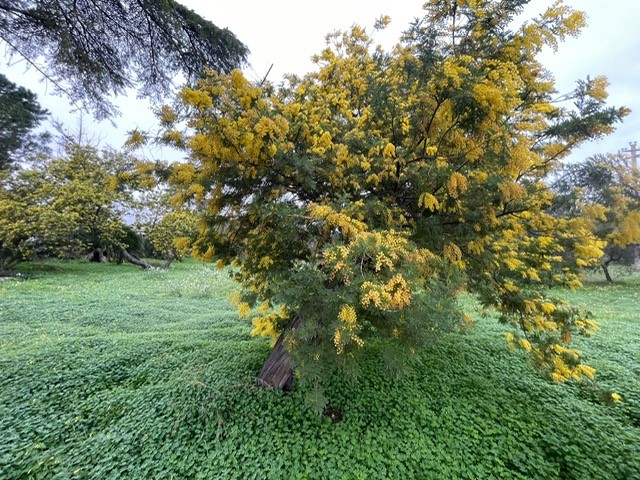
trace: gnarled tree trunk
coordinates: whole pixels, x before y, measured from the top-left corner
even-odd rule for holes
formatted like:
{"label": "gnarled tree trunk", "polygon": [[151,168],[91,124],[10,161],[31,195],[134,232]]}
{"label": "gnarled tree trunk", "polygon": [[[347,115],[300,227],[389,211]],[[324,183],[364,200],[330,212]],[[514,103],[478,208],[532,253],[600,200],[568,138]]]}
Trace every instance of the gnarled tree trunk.
{"label": "gnarled tree trunk", "polygon": [[621,255],[616,255],[612,252],[610,250],[607,254],[607,259],[603,261],[601,259],[601,266],[606,279],[608,283],[613,283],[613,280],[610,274],[609,266],[612,262],[616,262],[622,259]]}
{"label": "gnarled tree trunk", "polygon": [[122,246],[120,246],[121,252],[125,260],[131,263],[144,269],[152,268],[152,265],[142,260],[136,256],[130,253]]}
{"label": "gnarled tree trunk", "polygon": [[275,345],[257,377],[257,381],[260,386],[272,388],[276,388],[288,391],[292,388],[294,372],[291,364],[290,357],[285,345],[285,339],[288,334],[298,328],[301,321],[300,317],[297,317],[288,324],[280,335]]}

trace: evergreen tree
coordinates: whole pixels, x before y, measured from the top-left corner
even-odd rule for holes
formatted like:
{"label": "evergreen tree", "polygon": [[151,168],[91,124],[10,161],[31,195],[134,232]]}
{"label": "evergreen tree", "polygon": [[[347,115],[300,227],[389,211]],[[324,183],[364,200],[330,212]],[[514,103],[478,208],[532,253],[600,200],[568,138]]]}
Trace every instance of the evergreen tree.
{"label": "evergreen tree", "polygon": [[18,156],[24,156],[36,146],[41,146],[46,140],[46,135],[38,135],[32,132],[48,114],[47,110],[42,109],[38,103],[35,94],[24,87],[20,87],[9,80],[4,75],[0,74],[0,171],[8,169]]}
{"label": "evergreen tree", "polygon": [[201,75],[205,68],[226,72],[241,65],[246,59],[247,49],[229,30],[220,28],[173,0],[0,0],[0,37],[8,45],[10,53],[23,57],[38,68],[48,78],[52,80],[59,93],[63,93],[79,104],[92,107],[99,119],[116,113],[108,98],[109,93],[122,94],[127,88],[137,86],[141,95],[156,97],[167,93],[175,76],[182,73],[190,82]]}

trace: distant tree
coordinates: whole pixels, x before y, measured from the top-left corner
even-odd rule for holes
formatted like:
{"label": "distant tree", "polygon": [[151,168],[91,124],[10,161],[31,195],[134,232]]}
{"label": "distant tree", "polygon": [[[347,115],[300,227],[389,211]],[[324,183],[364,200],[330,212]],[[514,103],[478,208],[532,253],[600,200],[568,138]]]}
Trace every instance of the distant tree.
{"label": "distant tree", "polygon": [[41,108],[34,93],[23,87],[17,85],[9,80],[4,75],[0,73],[0,170],[7,170],[10,166],[19,156],[28,154],[35,146],[41,146],[47,139],[45,135],[32,132],[48,114],[46,110]]}
{"label": "distant tree", "polygon": [[41,211],[44,207],[32,193],[38,189],[40,180],[36,172],[27,173],[23,171],[19,176],[15,173],[0,170],[0,272],[9,270],[18,263],[31,257],[36,251],[35,237],[38,231],[38,219]]}
{"label": "distant tree", "polygon": [[609,268],[610,263],[622,261],[627,250],[634,254],[636,247],[640,242],[640,172],[623,154],[598,154],[581,162],[565,165],[552,185],[556,194],[552,211],[557,215],[576,218],[583,216],[588,219],[592,231],[603,243],[603,255],[600,260],[601,267],[608,282],[613,282]]}
{"label": "distant tree", "polygon": [[[443,331],[466,321],[456,297],[463,288],[477,295],[485,306],[497,308],[502,322],[512,327],[506,336],[511,345],[530,352],[536,363],[556,382],[593,376],[593,369],[580,363],[580,353],[569,346],[573,333],[588,332],[591,324],[578,310],[553,297],[548,285],[579,285],[578,264],[593,264],[603,253],[583,220],[558,218],[547,213],[552,194],[542,180],[576,144],[609,133],[628,110],[605,105],[607,81],[602,77],[581,81],[564,104],[555,101],[554,81],[535,58],[545,46],[553,47],[567,35],[575,35],[584,24],[584,16],[557,2],[539,17],[514,28],[514,21],[527,2],[522,0],[431,0],[425,4],[426,17],[409,28],[402,43],[389,53],[375,47],[362,27],[329,36],[329,46],[315,57],[317,69],[301,78],[293,76],[280,88],[250,84],[238,70],[229,75],[212,74],[179,94],[183,108],[172,116],[165,111],[163,140],[189,151],[189,161],[174,167],[173,178],[185,199],[195,199],[207,207],[197,244],[203,258],[236,265],[234,276],[245,288],[237,300],[240,315],[253,319],[253,333],[273,338],[274,348],[258,376],[261,385],[289,389],[295,376],[312,385],[317,405],[322,403],[321,386],[336,369],[358,373],[358,363],[373,353],[366,343],[374,342],[391,371],[400,372]],[[574,261],[567,267],[562,258],[568,251]]]}
{"label": "distant tree", "polygon": [[221,29],[173,0],[0,0],[0,38],[8,45],[10,53],[23,57],[54,83],[55,88],[80,104],[92,107],[97,117],[102,118],[116,113],[108,98],[109,93],[121,94],[129,87],[137,87],[140,95],[153,97],[167,93],[175,76],[181,73],[190,82],[202,74],[206,68],[227,72],[243,63],[248,50],[228,29]]}
{"label": "distant tree", "polygon": [[[147,252],[151,258],[163,258],[166,262],[164,268],[168,268],[174,260],[182,261],[185,255],[190,255],[198,236],[198,225],[201,219],[203,207],[192,202],[176,206],[175,198],[180,195],[176,188],[168,182],[173,170],[173,165],[162,161],[136,161],[135,167],[136,183],[136,193],[134,201],[130,204],[131,208],[126,213],[127,217],[134,220],[134,227],[149,248]],[[132,146],[132,142],[127,143]]]}
{"label": "distant tree", "polygon": [[183,210],[174,210],[166,213],[157,223],[149,225],[145,228],[146,239],[151,243],[155,252],[161,256],[166,260],[165,268],[169,267],[173,260],[182,260],[184,256],[189,254],[198,236],[197,224],[199,217],[196,212]]}
{"label": "distant tree", "polygon": [[40,155],[12,172],[5,172],[3,186],[0,190],[0,221],[3,227],[0,231],[4,269],[35,254],[68,257],[88,256],[92,261],[105,261],[107,253],[120,254],[127,247],[125,240],[128,233],[123,222],[123,210],[132,200],[132,193],[135,186],[135,160],[125,155],[110,151],[100,151],[91,145],[66,137],[60,154],[56,156]]}
{"label": "distant tree", "polygon": [[108,249],[116,250],[125,234],[121,210],[131,197],[127,182],[132,178],[133,160],[116,152],[108,151],[100,152],[94,147],[67,140],[63,155],[49,161],[43,166],[45,185],[40,194],[51,207],[52,218],[47,229],[48,245],[52,246],[60,253],[71,255],[81,252],[90,251],[92,261],[100,261]]}

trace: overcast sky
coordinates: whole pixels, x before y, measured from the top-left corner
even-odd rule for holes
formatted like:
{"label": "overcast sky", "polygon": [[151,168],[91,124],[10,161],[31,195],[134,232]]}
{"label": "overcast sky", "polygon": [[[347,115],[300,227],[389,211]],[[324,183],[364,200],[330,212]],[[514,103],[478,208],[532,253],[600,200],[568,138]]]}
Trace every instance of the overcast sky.
{"label": "overcast sky", "polygon": [[[282,0],[233,2],[213,0],[180,0],[184,4],[220,27],[227,27],[251,49],[250,66],[244,71],[250,79],[261,79],[274,64],[268,78],[276,83],[284,73],[303,74],[313,68],[309,57],[323,49],[325,35],[331,31],[347,29],[355,23],[370,29],[377,18],[384,14],[391,16],[392,23],[386,30],[375,35],[376,41],[386,47],[392,46],[412,19],[421,16],[421,0],[397,0],[393,2],[378,0],[326,0],[320,1]],[[573,153],[571,160],[579,160],[596,153],[615,152],[640,138],[640,2],[636,0],[568,0],[564,2],[588,14],[588,24],[580,37],[567,39],[556,52],[546,51],[541,58],[542,63],[555,75],[559,92],[571,91],[577,80],[587,76],[606,75],[610,82],[609,104],[630,107],[632,112],[614,134],[602,140],[588,144]],[[115,129],[107,122],[98,123],[86,114],[83,120],[84,127],[104,139],[102,144],[120,147],[127,131],[134,129],[153,130],[155,122],[147,101],[135,100],[134,96],[118,99],[123,113]],[[11,80],[27,87],[37,93],[41,104],[52,112],[53,116],[72,128],[78,123],[78,115],[70,113],[71,108],[67,99],[50,96],[50,89],[33,70],[26,71],[23,63],[1,69]],[[531,18],[554,2],[549,0],[532,0],[525,15]]]}

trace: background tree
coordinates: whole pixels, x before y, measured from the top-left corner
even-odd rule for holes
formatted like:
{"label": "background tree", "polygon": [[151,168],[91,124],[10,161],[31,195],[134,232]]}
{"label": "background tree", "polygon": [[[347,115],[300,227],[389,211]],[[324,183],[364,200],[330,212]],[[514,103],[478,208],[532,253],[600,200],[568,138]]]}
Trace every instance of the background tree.
{"label": "background tree", "polygon": [[181,261],[185,255],[189,255],[191,251],[193,244],[197,238],[198,232],[197,225],[199,217],[196,212],[184,210],[173,210],[165,214],[157,223],[149,225],[144,229],[146,238],[151,244],[155,253],[166,260],[165,268],[168,268],[172,262],[176,259]]}
{"label": "background tree", "polygon": [[152,162],[136,160],[135,165],[136,193],[125,214],[129,219],[133,219],[134,228],[142,242],[145,255],[152,258],[163,258],[166,262],[164,268],[168,268],[175,259],[182,261],[184,256],[190,254],[191,248],[197,236],[197,224],[200,216],[195,205],[182,205],[177,209],[172,198],[176,195],[176,190],[167,182],[172,170],[172,165],[161,161]]}
{"label": "background tree", "polygon": [[27,155],[37,146],[42,146],[48,139],[46,134],[37,134],[32,132],[48,114],[47,110],[42,109],[38,103],[35,94],[24,87],[20,87],[7,79],[4,75],[0,74],[0,170],[7,170],[19,157]]}
{"label": "background tree", "polygon": [[88,255],[94,261],[105,261],[107,253],[121,254],[127,246],[125,242],[128,232],[123,220],[123,213],[127,204],[131,203],[133,190],[136,186],[135,160],[131,157],[112,151],[100,151],[83,141],[64,136],[59,156],[39,155],[12,172],[4,172],[5,187],[1,190],[0,217],[4,228],[0,231],[5,268],[34,254],[73,257]]}
{"label": "background tree", "polygon": [[[529,351],[539,366],[557,381],[593,375],[593,369],[579,363],[579,352],[570,348],[571,334],[588,331],[592,324],[575,309],[550,296],[548,285],[578,286],[577,268],[601,258],[600,245],[582,219],[560,219],[546,212],[552,195],[542,180],[576,144],[607,133],[627,112],[604,104],[606,80],[600,77],[579,82],[575,91],[564,97],[572,106],[554,103],[554,81],[535,58],[542,48],[578,32],[585,22],[582,15],[557,2],[538,18],[514,29],[513,20],[527,2],[520,0],[484,1],[431,0],[425,5],[426,17],[410,27],[402,43],[388,53],[372,46],[372,40],[361,27],[329,36],[329,46],[315,58],[318,70],[303,77],[292,77],[280,88],[251,85],[238,70],[229,75],[212,74],[179,95],[187,117],[164,112],[164,141],[189,150],[190,162],[174,167],[173,178],[185,200],[194,199],[208,206],[197,245],[202,257],[239,265],[234,276],[245,288],[237,300],[240,315],[252,318],[255,333],[274,338],[274,348],[258,377],[263,385],[290,389],[295,369],[303,382],[313,382],[316,403],[322,404],[321,386],[336,368],[357,374],[357,365],[378,350],[392,371],[401,371],[440,333],[466,321],[455,298],[464,287],[479,297],[485,307],[497,308],[502,322],[512,327],[507,337],[511,345]],[[188,131],[180,132],[171,121],[188,120]],[[563,253],[572,253],[573,263],[566,269]],[[365,348],[372,341],[379,349]]]}
{"label": "background tree", "polygon": [[79,104],[93,108],[97,117],[102,118],[114,114],[116,109],[108,99],[109,94],[123,94],[127,88],[136,87],[141,95],[155,97],[168,93],[175,75],[182,74],[190,82],[203,73],[205,67],[226,72],[241,65],[246,58],[247,49],[228,29],[221,29],[173,0],[0,0],[0,37],[8,46],[11,53],[23,57],[54,83],[56,89]]}
{"label": "background tree", "polygon": [[37,246],[35,240],[38,230],[38,218],[40,218],[40,212],[44,207],[33,194],[40,184],[40,179],[36,172],[21,172],[20,175],[4,170],[0,170],[0,272],[6,272],[18,263],[29,258],[35,254]]}
{"label": "background tree", "polygon": [[606,244],[600,263],[608,283],[613,281],[609,269],[610,264],[624,259],[635,255],[636,246],[640,241],[640,173],[630,160],[620,154],[594,155],[582,162],[569,164],[562,168],[552,186],[556,194],[553,209],[555,214],[574,218],[584,216],[592,225],[592,232]]}
{"label": "background tree", "polygon": [[125,234],[123,222],[118,210],[119,204],[125,202],[128,192],[122,188],[119,177],[128,175],[129,166],[124,158],[112,152],[100,154],[95,147],[66,138],[63,153],[59,158],[48,159],[40,166],[44,179],[38,194],[49,207],[48,212],[50,216],[42,220],[46,239],[44,243],[53,251],[60,255],[75,256],[90,252],[92,261],[101,261],[105,255],[106,250],[114,247]]}

